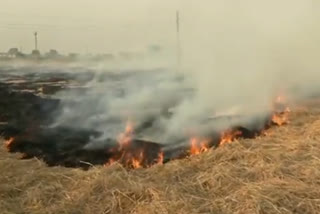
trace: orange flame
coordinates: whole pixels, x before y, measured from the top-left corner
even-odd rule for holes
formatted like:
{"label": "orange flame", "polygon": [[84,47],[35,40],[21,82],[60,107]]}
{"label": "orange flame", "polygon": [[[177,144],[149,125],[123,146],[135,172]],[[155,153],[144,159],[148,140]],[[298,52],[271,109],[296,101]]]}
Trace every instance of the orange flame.
{"label": "orange flame", "polygon": [[[149,167],[155,164],[163,164],[164,160],[164,153],[160,150],[155,158],[150,162],[150,159],[145,148],[135,148],[135,145],[131,145],[132,142],[135,143],[133,140],[134,132],[134,127],[132,122],[129,119],[126,124],[125,131],[118,136],[118,142],[119,146],[113,149],[112,149],[111,153],[115,153],[115,156],[110,159],[106,165],[109,165],[116,161],[134,169],[145,167]],[[287,107],[286,109],[286,98],[283,96],[277,96],[273,103],[272,110],[274,113],[270,119],[273,123],[278,125],[282,125],[288,122],[288,120],[290,109]],[[197,155],[208,151],[210,147],[210,143],[214,139],[210,139],[201,137],[192,137],[190,140],[190,147],[189,151],[188,151],[190,155]],[[219,145],[223,145],[232,142],[239,137],[244,136],[241,130],[237,130],[229,129],[224,131],[220,134]],[[270,134],[267,130],[270,124],[266,124],[266,129],[261,130],[259,134],[266,136]]]}
{"label": "orange flame", "polygon": [[132,122],[129,119],[126,124],[124,132],[119,135],[117,139],[118,143],[117,147],[109,149],[109,152],[113,155],[105,165],[108,166],[115,162],[121,163],[128,167],[135,169],[145,167],[149,167],[155,164],[162,164],[164,159],[164,154],[160,149],[156,157],[149,157],[147,152],[150,147],[146,146],[136,148],[135,145],[130,145],[133,143],[134,133],[134,127]]}
{"label": "orange flame", "polygon": [[288,113],[284,112],[286,113],[278,114],[274,114],[272,117],[272,122],[278,125],[279,126],[281,126],[287,123],[288,123],[289,118],[287,117],[289,117]]}
{"label": "orange flame", "polygon": [[191,146],[190,151],[189,151],[191,155],[197,155],[204,152],[208,151],[209,147],[208,142],[209,144],[209,140],[198,140],[200,139],[193,137],[195,138],[191,138],[190,142]]}
{"label": "orange flame", "polygon": [[277,125],[281,126],[287,123],[288,123],[289,119],[289,114],[291,111],[289,107],[286,107],[284,111],[280,113],[274,113],[271,119],[273,123],[277,124]]}
{"label": "orange flame", "polygon": [[135,167],[133,168],[141,168],[142,167],[142,163],[144,159],[144,151],[143,150],[141,151],[140,152],[138,159],[136,159],[136,160],[138,164],[133,166]]}
{"label": "orange flame", "polygon": [[222,132],[220,139],[220,145],[223,145],[224,144],[233,142],[234,140],[242,135],[242,132],[238,130],[235,131],[229,130],[228,131]]}
{"label": "orange flame", "polygon": [[[291,111],[289,107],[285,107],[287,104],[287,100],[285,96],[284,95],[281,95],[277,96],[274,102],[274,106],[273,111],[276,112],[272,115],[271,120],[274,124],[276,124],[280,126],[285,124],[288,123],[289,119],[289,114]],[[280,114],[277,110],[277,105],[281,105],[284,109],[285,110],[281,110]]]}
{"label": "orange flame", "polygon": [[141,168],[142,167],[139,160],[134,158],[132,160],[132,166],[134,169]]}

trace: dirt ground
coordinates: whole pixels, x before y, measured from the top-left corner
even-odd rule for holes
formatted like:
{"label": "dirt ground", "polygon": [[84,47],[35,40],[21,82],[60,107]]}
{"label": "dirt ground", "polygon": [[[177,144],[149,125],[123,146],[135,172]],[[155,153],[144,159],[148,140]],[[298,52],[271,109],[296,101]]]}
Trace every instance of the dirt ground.
{"label": "dirt ground", "polygon": [[21,154],[9,154],[2,143],[0,151],[0,209],[2,214],[17,213],[66,213],[70,214],[91,213],[151,213],[207,213],[228,214],[235,213],[242,214],[259,213],[263,214],[292,213],[299,213],[303,214],[320,213],[320,102],[311,102],[302,107],[293,109],[290,120],[290,124],[280,127],[275,127],[268,131],[266,136],[251,140],[240,140],[200,155],[170,162],[166,164],[154,166],[148,169],[127,170],[117,164],[107,167],[95,167],[88,171],[58,167],[48,167],[41,161],[36,159],[24,160],[18,160]]}

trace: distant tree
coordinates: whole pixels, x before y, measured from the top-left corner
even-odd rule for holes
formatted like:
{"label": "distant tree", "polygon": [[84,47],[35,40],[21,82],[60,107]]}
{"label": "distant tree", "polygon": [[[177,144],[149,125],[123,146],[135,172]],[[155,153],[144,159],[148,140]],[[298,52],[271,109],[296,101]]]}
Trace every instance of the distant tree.
{"label": "distant tree", "polygon": [[33,57],[40,57],[41,55],[39,50],[33,50],[31,54]]}

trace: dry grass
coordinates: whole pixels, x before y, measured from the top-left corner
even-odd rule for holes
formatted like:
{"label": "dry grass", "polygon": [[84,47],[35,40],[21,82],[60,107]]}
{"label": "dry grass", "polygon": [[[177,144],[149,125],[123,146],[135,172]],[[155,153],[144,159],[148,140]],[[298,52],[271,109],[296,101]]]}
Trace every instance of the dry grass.
{"label": "dry grass", "polygon": [[81,170],[56,167],[48,168],[40,160],[16,160],[17,156],[6,152],[2,147],[0,151],[0,209],[2,214],[11,213],[76,213],[164,213],[213,213],[222,214],[237,213],[241,214],[260,213],[270,214],[285,213],[320,213],[320,103],[313,103],[313,107],[297,109],[292,113],[291,124],[270,130],[268,136],[252,140],[240,140],[201,155],[146,169],[129,171],[116,164],[108,168],[98,167],[86,172]]}

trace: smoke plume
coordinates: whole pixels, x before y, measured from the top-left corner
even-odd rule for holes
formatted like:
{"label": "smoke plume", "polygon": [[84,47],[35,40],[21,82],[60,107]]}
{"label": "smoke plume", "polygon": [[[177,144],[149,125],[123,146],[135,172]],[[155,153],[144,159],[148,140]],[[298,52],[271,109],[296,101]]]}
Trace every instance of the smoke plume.
{"label": "smoke plume", "polygon": [[[85,93],[62,92],[56,96],[63,100],[64,109],[54,125],[62,125],[96,129],[103,132],[103,139],[114,138],[123,130],[127,121],[131,121],[137,131],[137,137],[167,144],[186,142],[191,135],[206,135],[213,131],[223,130],[235,124],[250,127],[253,122],[257,126],[271,110],[270,106],[274,98],[281,93],[294,100],[317,93],[320,63],[318,59],[320,49],[319,42],[320,35],[318,6],[311,1],[259,1],[247,0],[242,2],[232,1],[210,1],[210,8],[196,6],[192,12],[195,16],[182,15],[181,34],[182,42],[182,67],[178,73],[172,59],[174,48],[170,49],[167,57],[147,56],[144,60],[109,64],[100,64],[91,70],[94,74],[93,79],[86,85],[88,89]],[[223,116],[234,116],[233,121],[225,120]]]}

